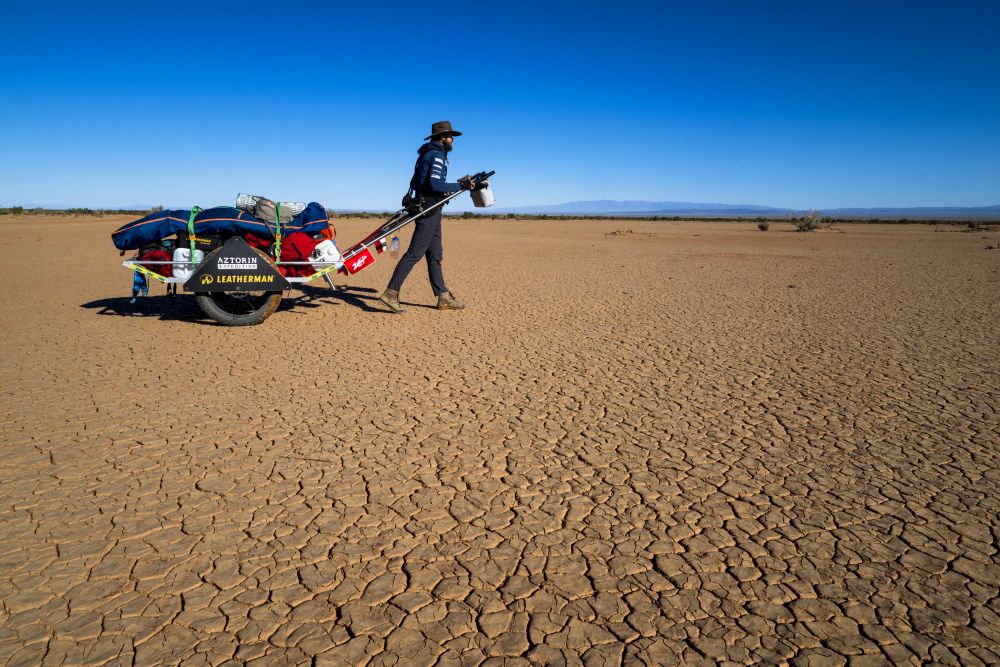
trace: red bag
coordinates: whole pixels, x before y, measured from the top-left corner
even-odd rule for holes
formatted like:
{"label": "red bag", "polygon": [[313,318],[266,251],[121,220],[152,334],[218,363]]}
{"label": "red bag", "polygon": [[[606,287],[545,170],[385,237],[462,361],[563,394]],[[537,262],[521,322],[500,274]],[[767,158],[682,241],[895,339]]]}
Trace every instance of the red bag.
{"label": "red bag", "polygon": [[[286,236],[282,240],[280,261],[308,261],[309,257],[319,242],[306,233],[300,232],[295,232]],[[307,277],[316,272],[310,265],[292,265],[290,266],[278,266],[279,270],[284,276],[301,277]]]}
{"label": "red bag", "polygon": [[252,247],[256,248],[262,251],[266,254],[270,254],[270,252],[273,241],[263,237],[248,233],[248,234],[243,235],[244,240]]}
{"label": "red bag", "polygon": [[[172,261],[172,256],[169,252],[162,250],[147,250],[140,253],[138,261],[163,261],[168,262]],[[159,274],[165,277],[172,277],[172,264],[153,264],[151,265],[144,265],[143,268]]]}

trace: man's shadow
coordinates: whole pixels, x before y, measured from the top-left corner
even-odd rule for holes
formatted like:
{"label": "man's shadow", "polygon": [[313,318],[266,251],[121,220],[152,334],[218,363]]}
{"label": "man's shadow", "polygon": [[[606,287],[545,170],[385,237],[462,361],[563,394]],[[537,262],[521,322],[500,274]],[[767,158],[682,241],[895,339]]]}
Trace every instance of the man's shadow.
{"label": "man's shadow", "polygon": [[326,304],[342,303],[356,307],[366,312],[386,312],[384,308],[373,307],[377,302],[377,290],[369,288],[346,285],[338,285],[337,290],[332,290],[328,286],[320,287],[304,284],[300,284],[291,291],[291,296],[286,296],[279,305],[278,312],[295,308],[316,308]]}
{"label": "man's shadow", "polygon": [[[331,303],[336,300],[359,308],[367,312],[390,314],[394,314],[378,300],[379,291],[375,289],[351,286],[338,286],[338,291],[333,291],[326,287],[315,287],[307,285],[300,285],[292,293],[301,292],[294,299],[284,298],[279,306],[278,311],[301,307],[314,308],[325,303]],[[436,309],[436,304],[429,304],[401,301],[406,307]]]}

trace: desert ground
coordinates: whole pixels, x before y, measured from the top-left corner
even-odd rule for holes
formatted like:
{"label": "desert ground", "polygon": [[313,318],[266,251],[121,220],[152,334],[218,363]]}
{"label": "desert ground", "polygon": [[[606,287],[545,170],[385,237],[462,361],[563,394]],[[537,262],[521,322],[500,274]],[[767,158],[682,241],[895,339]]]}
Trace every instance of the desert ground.
{"label": "desert ground", "polygon": [[[268,665],[997,664],[1000,660],[1000,253],[1000,231],[969,231],[957,226],[842,225],[806,234],[776,222],[764,233],[751,222],[527,221],[445,221],[445,274],[453,291],[470,305],[464,312],[437,312],[422,263],[402,292],[409,313],[390,315],[375,301],[395,264],[388,252],[334,295],[320,281],[287,299],[261,327],[224,328],[203,317],[190,295],[168,301],[160,284],[135,306],[128,305],[131,279],[109,237],[128,217],[0,217],[2,290],[0,366],[0,664]],[[342,248],[377,226],[371,219],[339,221]]]}

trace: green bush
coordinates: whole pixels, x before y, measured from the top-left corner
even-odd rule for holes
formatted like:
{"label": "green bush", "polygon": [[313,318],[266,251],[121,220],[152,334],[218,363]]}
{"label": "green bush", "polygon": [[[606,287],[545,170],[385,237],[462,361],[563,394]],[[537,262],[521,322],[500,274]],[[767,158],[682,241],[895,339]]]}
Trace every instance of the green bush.
{"label": "green bush", "polygon": [[791,223],[795,226],[795,231],[804,232],[813,231],[819,229],[826,220],[816,211],[812,210],[807,212],[801,217],[793,218]]}

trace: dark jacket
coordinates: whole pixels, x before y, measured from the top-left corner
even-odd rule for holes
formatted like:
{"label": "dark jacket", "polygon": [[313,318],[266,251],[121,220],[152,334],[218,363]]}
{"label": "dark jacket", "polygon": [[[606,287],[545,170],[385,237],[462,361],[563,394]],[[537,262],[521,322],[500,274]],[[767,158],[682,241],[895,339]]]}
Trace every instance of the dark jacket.
{"label": "dark jacket", "polygon": [[451,183],[447,182],[447,175],[448,163],[447,154],[442,143],[438,141],[431,141],[426,143],[418,149],[418,158],[415,164],[413,176],[410,183],[410,192],[420,196],[439,199],[448,194],[460,191],[462,187],[456,182]]}

